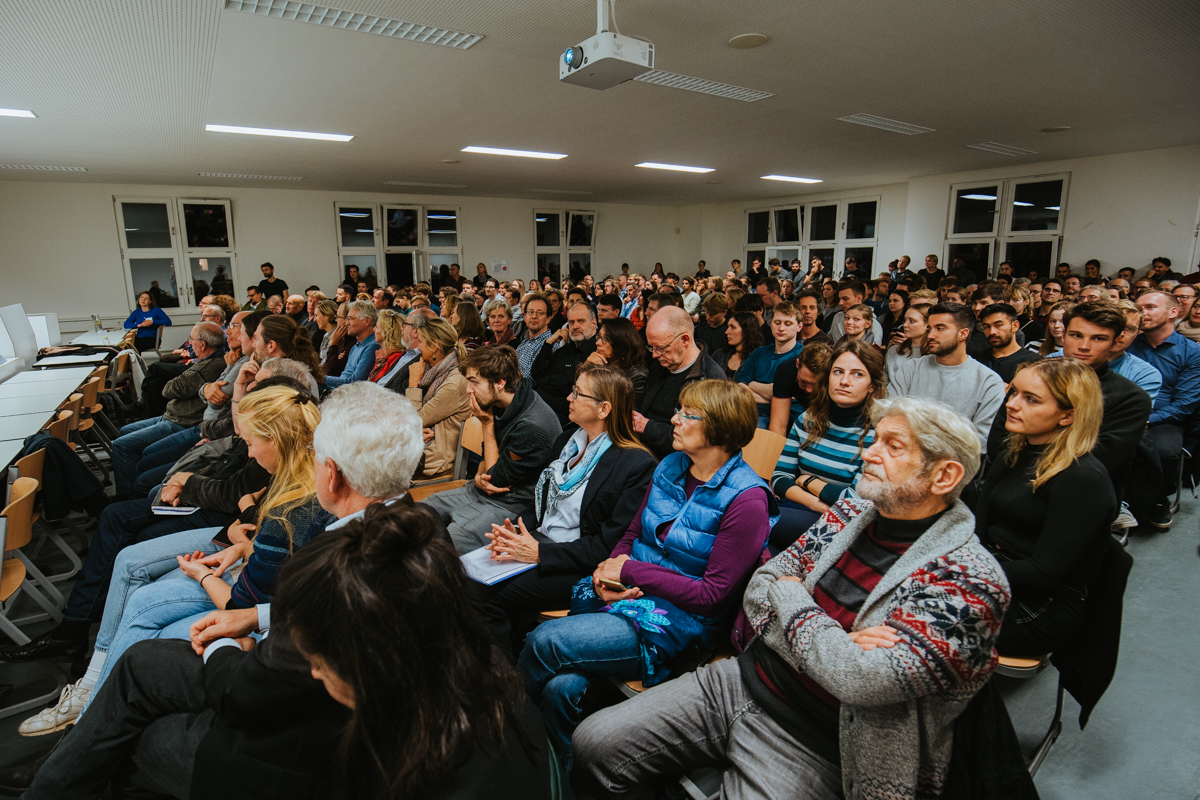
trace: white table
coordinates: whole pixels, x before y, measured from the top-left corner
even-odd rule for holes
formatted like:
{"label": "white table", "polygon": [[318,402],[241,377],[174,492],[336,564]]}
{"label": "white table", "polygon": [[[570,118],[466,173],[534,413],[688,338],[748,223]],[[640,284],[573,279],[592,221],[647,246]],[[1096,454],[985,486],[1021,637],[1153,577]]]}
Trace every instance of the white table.
{"label": "white table", "polygon": [[13,441],[20,442],[29,436],[39,431],[52,416],[50,412],[43,412],[0,417],[0,442],[7,441]]}
{"label": "white table", "polygon": [[73,339],[70,343],[76,345],[88,345],[92,346],[117,345],[122,339],[126,335],[127,331],[120,329],[114,330],[89,331],[82,334]]}
{"label": "white table", "polygon": [[71,367],[62,369],[57,369],[52,372],[40,371],[27,371],[15,375],[0,386],[4,386],[33,383],[53,383],[74,380],[78,386],[94,369],[90,367]]}
{"label": "white table", "polygon": [[13,461],[23,448],[23,443],[20,441],[0,441],[0,468],[6,467]]}
{"label": "white table", "polygon": [[58,408],[68,397],[70,393],[59,393],[26,397],[6,398],[0,397],[0,413],[4,415],[0,419],[16,416],[41,413],[48,414]]}
{"label": "white table", "polygon": [[59,371],[64,368],[87,364],[98,365],[107,360],[110,355],[105,352],[88,355],[57,355],[44,357],[33,364],[33,369],[39,369],[54,368]]}

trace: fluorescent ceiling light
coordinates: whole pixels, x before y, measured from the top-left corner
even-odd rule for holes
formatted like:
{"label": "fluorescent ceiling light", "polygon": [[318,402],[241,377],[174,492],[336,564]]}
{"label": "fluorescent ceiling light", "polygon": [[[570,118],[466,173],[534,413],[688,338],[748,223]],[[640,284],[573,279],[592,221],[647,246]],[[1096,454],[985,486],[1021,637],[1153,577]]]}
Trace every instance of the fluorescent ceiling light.
{"label": "fluorescent ceiling light", "polygon": [[713,168],[707,168],[669,164],[653,162],[643,162],[635,165],[636,167],[695,173],[709,173],[716,170]]}
{"label": "fluorescent ceiling light", "polygon": [[400,181],[385,181],[383,185],[410,186],[441,188],[466,188],[467,185],[418,182]]}
{"label": "fluorescent ceiling light", "polygon": [[1014,201],[1013,204],[1014,206],[1027,207],[1033,207],[1034,204],[1026,202],[1018,201]]}
{"label": "fluorescent ceiling light", "polygon": [[1050,206],[1045,208],[1047,208],[1047,210],[1053,210],[1058,211],[1060,210],[1060,206]]}
{"label": "fluorescent ceiling light", "polygon": [[976,200],[994,200],[997,198],[993,195],[975,194],[969,194],[965,195],[961,195],[960,199]]}
{"label": "fluorescent ceiling light", "polygon": [[0,169],[26,170],[49,171],[87,172],[87,168],[79,167],[57,166],[35,165],[22,165],[0,164]]}
{"label": "fluorescent ceiling light", "polygon": [[965,145],[968,147],[974,149],[1011,157],[1016,157],[1036,154],[1036,152],[1026,149],[1011,146],[1000,143],[992,142],[985,142],[981,143]]}
{"label": "fluorescent ceiling light", "polygon": [[382,17],[292,0],[226,0],[225,5],[226,10],[245,12],[276,19],[282,19],[320,25],[333,28],[381,35],[411,41],[439,45],[464,50],[483,39],[482,35],[441,28],[434,26]]}
{"label": "fluorescent ceiling light", "polygon": [[206,124],[205,130],[212,132],[222,132],[264,136],[269,136],[289,138],[310,139],[343,142],[350,142],[355,136],[349,135],[298,131],[236,126]]}
{"label": "fluorescent ceiling light", "polygon": [[426,217],[429,219],[456,219],[456,215],[430,214]]}
{"label": "fluorescent ceiling light", "polygon": [[537,222],[547,222],[549,218],[543,217],[538,217],[534,219]]}
{"label": "fluorescent ceiling light", "polygon": [[557,160],[567,157],[567,154],[562,154],[521,150],[474,146],[469,146],[462,149],[463,152],[533,158]]}
{"label": "fluorescent ceiling light", "polygon": [[268,180],[299,181],[304,179],[302,177],[258,175],[250,174],[214,173],[200,172],[197,176],[204,177],[241,179]]}
{"label": "fluorescent ceiling light", "polygon": [[30,118],[36,118],[36,115],[32,111],[28,110],[14,109],[0,108],[0,116],[4,116]]}
{"label": "fluorescent ceiling light", "polygon": [[355,232],[364,233],[375,233],[374,229],[356,229]]}
{"label": "fluorescent ceiling light", "polygon": [[370,216],[370,213],[362,212],[339,212],[340,216],[344,217],[365,218]]}
{"label": "fluorescent ceiling light", "polygon": [[865,113],[859,113],[836,119],[837,120],[866,126],[906,135],[917,135],[935,131],[934,129]]}
{"label": "fluorescent ceiling light", "polygon": [[634,78],[636,81],[717,96],[747,102],[753,102],[772,97],[773,93],[766,92],[678,74],[660,71],[649,71]]}
{"label": "fluorescent ceiling light", "polygon": [[816,179],[797,177],[778,175],[769,175],[765,176],[761,176],[761,179],[808,184],[813,184],[822,182],[822,179]]}

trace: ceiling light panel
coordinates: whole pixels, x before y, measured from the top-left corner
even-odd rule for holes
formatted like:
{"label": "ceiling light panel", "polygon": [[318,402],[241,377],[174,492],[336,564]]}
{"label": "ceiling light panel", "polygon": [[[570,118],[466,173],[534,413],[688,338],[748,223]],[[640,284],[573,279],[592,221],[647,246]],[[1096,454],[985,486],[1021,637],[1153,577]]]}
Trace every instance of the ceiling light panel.
{"label": "ceiling light panel", "polygon": [[48,171],[88,172],[87,168],[79,167],[49,166],[39,165],[18,165],[0,164],[0,169],[23,170]]}
{"label": "ceiling light panel", "polygon": [[468,185],[435,183],[416,182],[400,181],[385,181],[383,185],[424,187],[433,188],[466,188]]}
{"label": "ceiling light panel", "polygon": [[18,117],[27,118],[36,118],[36,116],[31,110],[16,109],[0,108],[0,116]]}
{"label": "ceiling light panel", "polygon": [[709,173],[715,171],[715,168],[709,168],[669,164],[654,162],[643,162],[635,165],[636,167],[693,173]]}
{"label": "ceiling light panel", "polygon": [[532,158],[555,160],[566,158],[567,154],[562,154],[543,152],[476,146],[469,146],[462,148],[462,152]]}
{"label": "ceiling light panel", "polygon": [[1019,148],[993,142],[985,142],[976,144],[965,145],[970,148],[1007,156],[1014,157],[1036,154],[1035,151]]}
{"label": "ceiling light panel", "polygon": [[906,135],[915,135],[934,132],[934,129],[890,119],[868,114],[861,113],[839,118],[838,121],[848,122]]}
{"label": "ceiling light panel", "polygon": [[779,175],[769,175],[765,176],[761,176],[761,179],[788,182],[807,184],[815,184],[823,181],[820,179],[816,179]]}
{"label": "ceiling light panel", "polygon": [[303,177],[278,176],[220,173],[208,173],[202,172],[197,175],[201,177],[239,179],[264,180],[303,181]]}
{"label": "ceiling light panel", "polygon": [[747,102],[753,102],[775,96],[773,93],[765,92],[663,71],[651,71],[638,76],[634,80],[670,88],[674,88]]}
{"label": "ceiling light panel", "polygon": [[351,141],[354,137],[353,135],[336,134],[300,131],[211,124],[206,124],[205,130],[211,132],[220,132],[288,138],[310,139],[326,141],[347,142]]}
{"label": "ceiling light panel", "polygon": [[410,41],[444,46],[464,50],[469,48],[483,39],[482,35],[360,13],[291,0],[226,0],[225,9],[274,18],[320,25],[333,28],[380,35]]}
{"label": "ceiling light panel", "polygon": [[526,193],[543,193],[550,194],[573,195],[590,195],[594,192],[588,191],[571,190],[549,189],[526,189]]}

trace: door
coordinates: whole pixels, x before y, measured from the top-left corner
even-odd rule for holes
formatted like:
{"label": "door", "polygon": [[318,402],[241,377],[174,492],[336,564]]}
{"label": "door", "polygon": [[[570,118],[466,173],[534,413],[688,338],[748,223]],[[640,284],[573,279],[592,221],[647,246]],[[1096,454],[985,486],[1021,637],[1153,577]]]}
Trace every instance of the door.
{"label": "door", "polygon": [[177,234],[173,204],[170,200],[151,198],[115,198],[114,203],[118,226],[130,308],[138,308],[137,297],[142,291],[149,291],[158,306],[166,309],[195,308],[188,300],[186,291],[181,295],[180,286],[188,284],[181,277],[177,246]]}

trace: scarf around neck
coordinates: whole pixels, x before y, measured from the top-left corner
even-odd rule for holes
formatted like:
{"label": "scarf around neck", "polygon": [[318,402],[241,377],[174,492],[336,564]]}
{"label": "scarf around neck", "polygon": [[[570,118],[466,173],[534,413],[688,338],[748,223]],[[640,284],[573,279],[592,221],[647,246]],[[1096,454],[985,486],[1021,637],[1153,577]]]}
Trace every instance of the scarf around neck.
{"label": "scarf around neck", "polygon": [[423,391],[423,396],[427,398],[433,396],[458,365],[458,356],[456,351],[451,351],[443,360],[433,367],[426,370],[418,384]]}
{"label": "scarf around neck", "polygon": [[[599,458],[605,453],[612,443],[607,433],[601,433],[593,443],[590,453],[583,458],[572,468],[568,469],[568,464],[579,454],[581,446],[575,435],[569,440],[560,457],[546,468],[539,478],[535,492],[535,512],[538,519],[542,519],[544,511],[555,506],[562,500],[574,494],[586,481]],[[543,494],[547,483],[546,507],[543,508]],[[587,449],[586,443],[582,448]]]}

